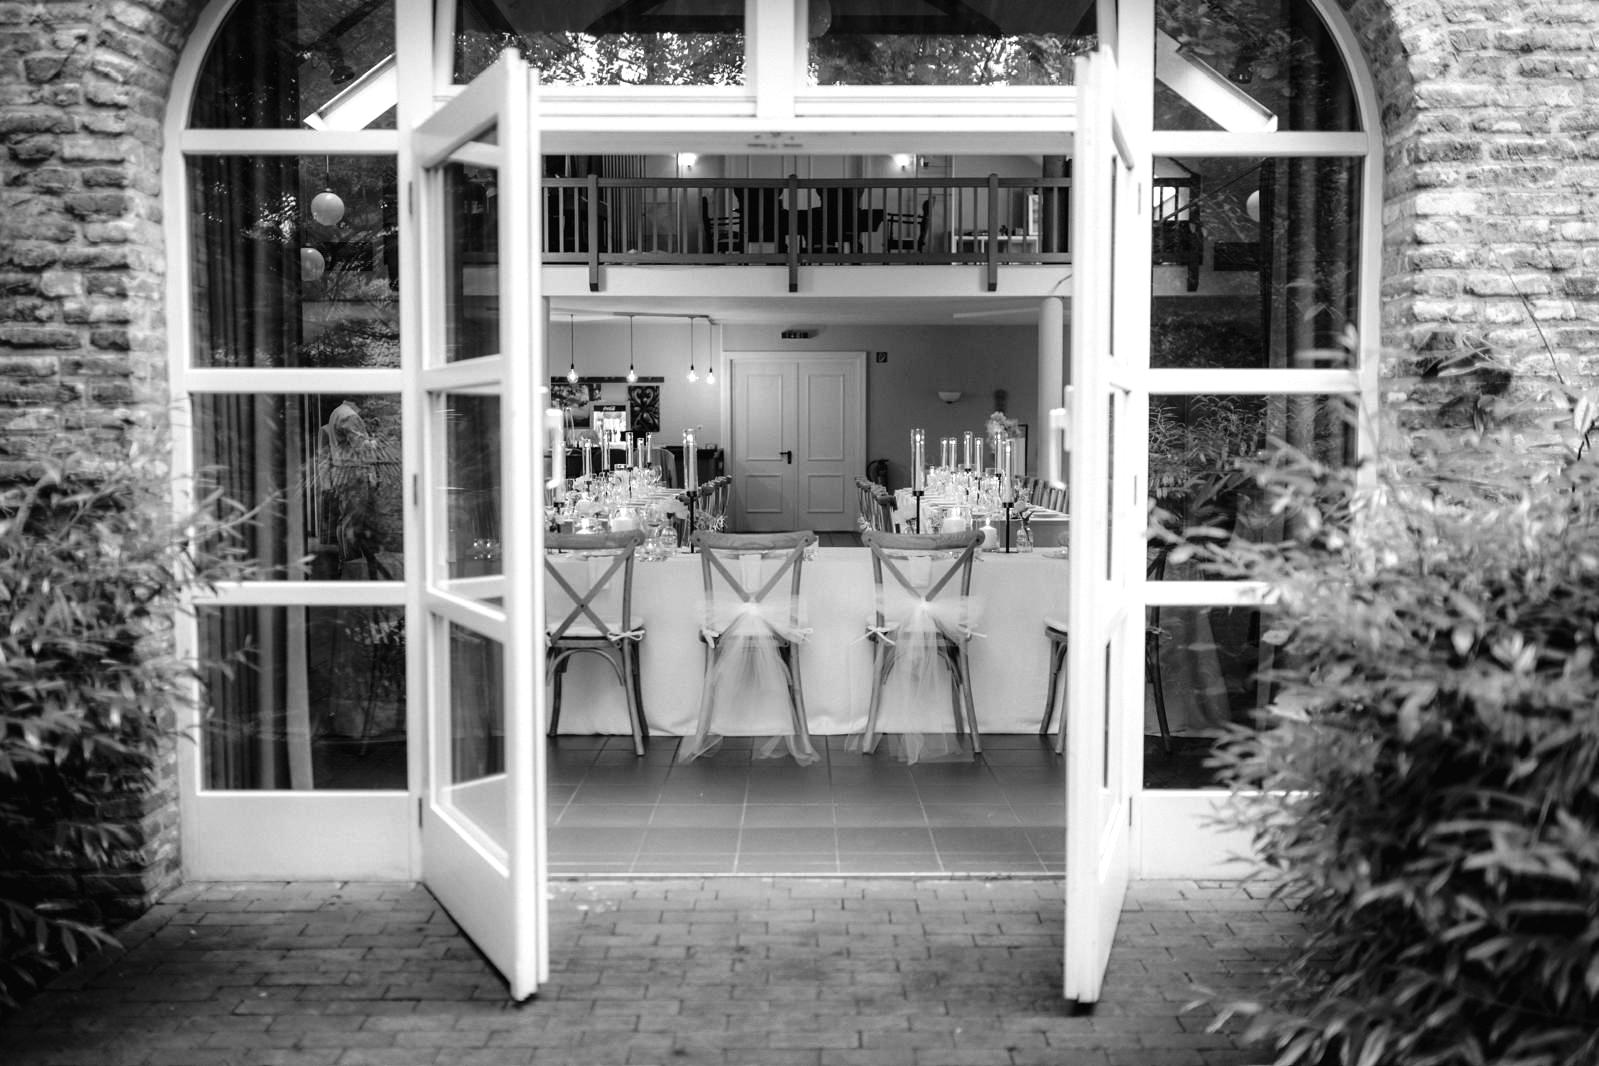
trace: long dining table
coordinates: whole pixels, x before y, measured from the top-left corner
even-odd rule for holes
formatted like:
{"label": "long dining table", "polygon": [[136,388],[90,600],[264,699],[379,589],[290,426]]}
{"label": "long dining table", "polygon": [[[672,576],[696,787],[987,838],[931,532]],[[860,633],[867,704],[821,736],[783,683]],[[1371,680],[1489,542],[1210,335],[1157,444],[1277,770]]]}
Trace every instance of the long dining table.
{"label": "long dining table", "polygon": [[[970,664],[977,720],[983,732],[1012,733],[1038,730],[1048,683],[1049,649],[1042,621],[1047,614],[1065,618],[1068,564],[1057,552],[979,553],[972,572],[971,596],[980,606]],[[870,694],[872,649],[865,637],[874,597],[871,556],[866,548],[820,548],[804,567],[800,597],[803,622],[811,631],[800,651],[801,672],[810,730],[821,735],[849,734],[863,729]],[[636,563],[633,588],[633,620],[646,628],[640,648],[644,708],[652,730],[663,735],[690,735],[695,730],[705,664],[698,629],[704,602],[700,557],[684,552],[662,561]],[[562,733],[619,734],[629,731],[623,691],[606,663],[592,655],[573,658],[563,684]],[[948,707],[929,707],[929,725],[947,722]]]}

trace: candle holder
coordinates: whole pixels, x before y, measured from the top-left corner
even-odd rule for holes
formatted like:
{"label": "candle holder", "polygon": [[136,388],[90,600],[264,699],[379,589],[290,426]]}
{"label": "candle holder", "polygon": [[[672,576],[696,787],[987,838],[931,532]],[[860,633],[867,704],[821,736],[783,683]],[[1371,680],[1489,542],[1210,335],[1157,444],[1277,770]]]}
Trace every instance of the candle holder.
{"label": "candle holder", "polygon": [[917,533],[921,533],[921,504],[925,489],[913,489],[912,494],[914,502],[913,532]]}
{"label": "candle holder", "polygon": [[1005,521],[1004,544],[1003,553],[1008,554],[1012,553],[1011,528],[1011,516],[1014,505],[1013,501],[1007,500],[1002,503],[1005,513]]}

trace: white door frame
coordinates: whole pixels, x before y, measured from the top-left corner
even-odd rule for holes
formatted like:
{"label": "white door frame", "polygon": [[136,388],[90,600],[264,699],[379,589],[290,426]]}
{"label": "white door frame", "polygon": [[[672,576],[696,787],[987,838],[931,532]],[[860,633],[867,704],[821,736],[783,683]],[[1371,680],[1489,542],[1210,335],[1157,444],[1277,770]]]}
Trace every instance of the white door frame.
{"label": "white door frame", "polygon": [[[854,445],[846,451],[845,465],[853,467],[855,474],[864,474],[866,452],[866,401],[867,355],[866,351],[804,351],[788,352],[752,350],[720,352],[720,360],[723,365],[723,379],[727,384],[720,396],[720,431],[727,448],[727,471],[732,474],[737,468],[738,455],[735,445],[733,409],[736,363],[748,366],[781,362],[831,362],[846,365],[857,393],[846,400],[853,409],[849,414]],[[857,500],[849,485],[845,485],[846,507],[857,508]],[[735,480],[734,503],[741,508],[739,488]],[[850,518],[847,528],[854,529],[854,521]]]}

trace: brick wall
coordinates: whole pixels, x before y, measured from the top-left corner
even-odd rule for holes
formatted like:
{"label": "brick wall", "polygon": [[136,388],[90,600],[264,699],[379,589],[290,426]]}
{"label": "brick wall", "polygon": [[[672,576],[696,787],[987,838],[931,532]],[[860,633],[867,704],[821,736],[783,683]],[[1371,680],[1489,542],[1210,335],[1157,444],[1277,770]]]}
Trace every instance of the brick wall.
{"label": "brick wall", "polygon": [[[196,5],[98,0],[0,3],[0,272],[0,480],[28,476],[41,452],[63,440],[113,452],[122,447],[131,413],[138,407],[161,416],[167,396],[160,188],[161,130],[171,74]],[[28,886],[45,896],[88,896],[111,918],[136,915],[179,878],[176,753],[167,750],[161,759],[158,781],[148,792],[111,801],[101,813],[131,829],[134,843],[111,867],[97,870],[61,866],[27,873]]]}
{"label": "brick wall", "polygon": [[[1479,406],[1497,395],[1516,403],[1541,400],[1552,386],[1599,387],[1599,5],[1587,0],[1554,0],[1533,5],[1494,0],[1343,0],[1368,49],[1382,94],[1387,166],[1383,253],[1384,405],[1403,431],[1468,424]],[[1429,373],[1441,358],[1479,347],[1489,350],[1503,366],[1447,381]],[[1547,436],[1528,416],[1517,426],[1530,444]],[[1390,444],[1405,449],[1409,432]]]}

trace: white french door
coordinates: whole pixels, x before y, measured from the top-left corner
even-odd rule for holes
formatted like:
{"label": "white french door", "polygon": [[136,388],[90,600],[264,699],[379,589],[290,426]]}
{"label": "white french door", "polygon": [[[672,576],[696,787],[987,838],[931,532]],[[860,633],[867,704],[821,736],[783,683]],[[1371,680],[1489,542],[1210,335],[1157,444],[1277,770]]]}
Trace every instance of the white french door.
{"label": "white french door", "polygon": [[853,478],[865,471],[865,353],[814,352],[798,357],[777,353],[727,352],[729,395],[728,464],[733,476],[732,520],[738,531],[767,532],[806,529],[821,531],[855,531],[858,508]]}
{"label": "white french door", "polygon": [[1080,118],[1073,174],[1075,202],[1088,208],[1072,211],[1072,378],[1069,411],[1071,545],[1067,709],[1065,996],[1082,1006],[1098,1001],[1130,874],[1131,801],[1142,729],[1143,573],[1146,463],[1140,453],[1147,420],[1147,331],[1136,302],[1148,300],[1148,249],[1137,237],[1148,227],[1145,167],[1134,155],[1116,115],[1117,74],[1113,53],[1103,48],[1079,61]]}
{"label": "white french door", "polygon": [[515,1000],[531,996],[548,973],[545,800],[542,740],[546,709],[542,680],[543,510],[539,383],[547,380],[542,329],[534,324],[542,305],[532,249],[538,246],[532,184],[538,149],[529,68],[509,51],[414,133],[424,270],[423,353],[414,383],[420,428],[420,474],[414,501],[423,537],[422,573],[408,576],[421,624],[425,754],[421,823],[423,881],[506,979]]}

